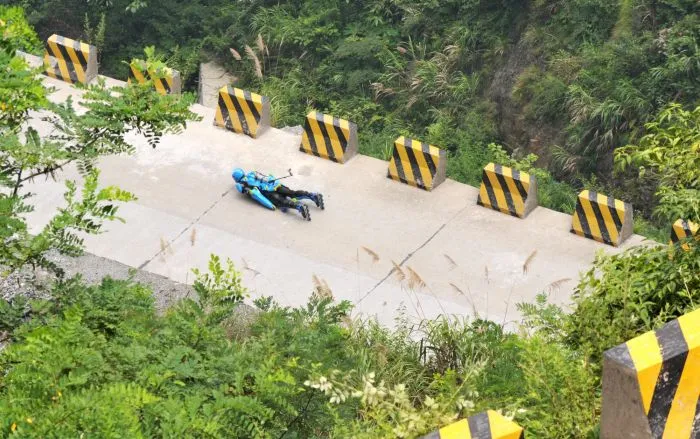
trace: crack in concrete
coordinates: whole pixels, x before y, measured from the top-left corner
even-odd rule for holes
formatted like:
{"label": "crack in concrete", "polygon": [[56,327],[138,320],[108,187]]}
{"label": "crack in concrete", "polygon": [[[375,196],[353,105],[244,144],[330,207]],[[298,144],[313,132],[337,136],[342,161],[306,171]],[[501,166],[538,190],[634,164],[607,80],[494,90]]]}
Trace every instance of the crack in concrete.
{"label": "crack in concrete", "polygon": [[[467,209],[468,206],[465,207],[459,211],[451,218],[446,222],[441,225],[430,237],[418,247],[407,255],[397,266],[401,267],[413,256],[419,251],[429,244],[443,229],[463,212]],[[392,268],[384,278],[383,278],[376,284],[357,301],[354,305],[358,305],[373,292],[378,288],[388,279],[396,272],[396,268]]]}
{"label": "crack in concrete", "polygon": [[[234,189],[231,188],[221,194],[220,198],[215,201],[202,213],[185,227],[175,238],[170,241],[168,241],[168,245],[175,242],[204,217],[208,213],[228,194]],[[156,253],[156,254],[138,266],[138,269],[141,270],[156,258],[165,252],[167,246]]]}

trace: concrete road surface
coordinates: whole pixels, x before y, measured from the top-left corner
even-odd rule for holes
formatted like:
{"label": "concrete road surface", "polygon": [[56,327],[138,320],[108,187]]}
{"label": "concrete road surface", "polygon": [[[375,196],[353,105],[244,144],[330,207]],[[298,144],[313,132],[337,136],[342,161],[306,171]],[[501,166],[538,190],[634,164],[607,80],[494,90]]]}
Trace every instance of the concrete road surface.
{"label": "concrete road surface", "polygon": [[[618,249],[570,234],[571,216],[539,207],[523,221],[476,205],[478,189],[449,180],[430,193],[387,179],[387,162],[359,155],[344,166],[299,152],[300,136],[278,129],[269,130],[258,140],[213,127],[214,109],[195,104],[192,110],[204,117],[201,122],[193,123],[181,135],[164,137],[157,149],[151,149],[143,139],[134,136],[136,155],[104,158],[100,163],[102,184],[115,184],[138,195],[138,200],[119,208],[125,223],[108,223],[104,234],[86,239],[89,252],[183,282],[192,282],[191,267],[205,268],[211,253],[231,258],[242,272],[251,298],[271,295],[284,305],[303,305],[313,290],[313,276],[326,282],[337,299],[347,299],[356,304],[355,313],[374,317],[390,326],[401,311],[412,317],[434,317],[442,313],[464,316],[476,314],[509,324],[519,318],[515,304],[532,300],[540,292],[547,292],[554,303],[567,304],[581,271],[589,268],[597,251],[617,252],[643,241],[636,234]],[[295,176],[284,181],[291,187],[323,192],[327,210],[310,207],[312,222],[305,222],[294,212],[285,214],[266,210],[235,191],[230,171],[236,166],[282,176],[290,167]],[[29,217],[34,230],[45,224],[62,201],[64,178],[78,178],[75,169],[66,169],[56,181],[36,181],[29,189],[36,192],[37,211]],[[51,99],[62,102],[68,95],[78,100],[81,93],[66,83],[46,77],[45,84],[58,88]],[[35,118],[32,123],[45,135],[49,128]],[[522,265],[530,258],[527,271]],[[396,263],[402,271],[392,271]]]}

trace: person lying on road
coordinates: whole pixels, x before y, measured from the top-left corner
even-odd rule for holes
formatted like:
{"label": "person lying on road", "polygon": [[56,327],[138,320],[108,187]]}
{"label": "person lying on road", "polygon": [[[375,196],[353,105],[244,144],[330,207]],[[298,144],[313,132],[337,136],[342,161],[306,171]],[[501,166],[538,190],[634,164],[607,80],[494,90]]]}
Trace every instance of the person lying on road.
{"label": "person lying on road", "polygon": [[265,176],[256,171],[252,171],[246,174],[244,170],[240,168],[235,168],[232,173],[238,191],[249,196],[264,206],[272,210],[280,209],[285,213],[289,208],[296,209],[305,220],[310,221],[310,214],[307,206],[299,201],[305,199],[313,201],[322,211],[325,207],[322,194],[299,190],[293,190],[279,182],[280,178],[275,179],[272,175]]}

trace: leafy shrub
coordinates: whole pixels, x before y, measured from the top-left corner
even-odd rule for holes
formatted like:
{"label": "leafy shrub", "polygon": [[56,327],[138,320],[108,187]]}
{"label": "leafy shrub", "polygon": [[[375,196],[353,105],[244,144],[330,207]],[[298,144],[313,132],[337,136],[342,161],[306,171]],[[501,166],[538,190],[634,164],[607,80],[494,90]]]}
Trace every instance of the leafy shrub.
{"label": "leafy shrub", "polygon": [[568,341],[595,362],[599,361],[604,351],[640,334],[659,327],[665,323],[695,309],[700,302],[700,245],[691,245],[690,251],[683,251],[677,246],[636,247],[617,255],[597,255],[593,268],[584,274],[574,294],[576,307],[567,325]]}

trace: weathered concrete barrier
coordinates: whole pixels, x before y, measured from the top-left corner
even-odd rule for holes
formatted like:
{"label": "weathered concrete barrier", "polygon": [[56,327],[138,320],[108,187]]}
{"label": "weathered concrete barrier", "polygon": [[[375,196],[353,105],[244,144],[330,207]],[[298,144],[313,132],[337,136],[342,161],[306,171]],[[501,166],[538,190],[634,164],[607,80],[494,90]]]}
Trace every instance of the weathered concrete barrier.
{"label": "weathered concrete barrier", "polygon": [[575,212],[573,216],[571,232],[609,245],[618,246],[633,233],[633,209],[631,204],[587,190],[579,193]]}
{"label": "weathered concrete barrier", "polygon": [[345,163],[357,154],[358,149],[357,130],[357,125],[351,122],[315,111],[311,111],[306,117],[300,150],[306,153],[331,160],[340,163]]}
{"label": "weathered concrete barrier", "polygon": [[97,76],[97,47],[85,43],[53,34],[46,41],[44,54],[45,74],[53,78],[59,79],[72,84],[79,82],[84,84],[88,83]]}
{"label": "weathered concrete barrier", "polygon": [[430,191],[435,188],[446,179],[446,152],[434,146],[402,136],[395,140],[392,156],[389,163],[388,178],[416,187]]}
{"label": "weathered concrete barrier", "polygon": [[[696,240],[700,240],[700,234],[697,233],[700,228],[700,224],[692,223],[694,222],[678,219],[673,225],[672,229],[671,238],[670,244],[675,244],[683,240],[687,239],[694,236]],[[685,243],[681,245],[684,250],[688,251],[690,247],[688,243]]]}
{"label": "weathered concrete barrier", "polygon": [[492,410],[488,411],[476,414],[467,419],[463,419],[424,436],[420,439],[524,439],[524,432],[523,428]]}
{"label": "weathered concrete barrier", "polygon": [[535,177],[527,173],[497,164],[489,163],[484,169],[477,204],[507,214],[521,218],[525,217],[538,206],[537,191],[537,182]]}
{"label": "weathered concrete barrier", "polygon": [[602,425],[601,438],[651,438],[696,439],[700,437],[700,308],[667,324],[655,331],[651,331],[604,352]]}
{"label": "weathered concrete barrier", "polygon": [[219,93],[217,107],[214,124],[215,125],[237,133],[245,134],[256,139],[270,126],[270,103],[269,98],[247,91],[230,86],[221,87]]}
{"label": "weathered concrete barrier", "polygon": [[162,95],[169,94],[181,94],[181,76],[178,71],[165,67],[159,69],[149,68],[145,61],[138,59],[133,59],[130,64],[130,69],[128,81],[134,80],[142,84],[151,79],[157,92]]}

